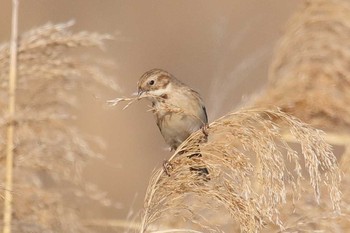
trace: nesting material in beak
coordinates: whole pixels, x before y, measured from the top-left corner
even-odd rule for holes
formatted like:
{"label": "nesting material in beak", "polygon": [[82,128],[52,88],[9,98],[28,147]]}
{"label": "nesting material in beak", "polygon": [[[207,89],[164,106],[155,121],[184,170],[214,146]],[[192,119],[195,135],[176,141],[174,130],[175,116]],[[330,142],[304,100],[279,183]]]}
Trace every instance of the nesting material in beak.
{"label": "nesting material in beak", "polygon": [[143,97],[143,96],[145,92],[140,89],[139,88],[137,95],[139,100],[140,99]]}

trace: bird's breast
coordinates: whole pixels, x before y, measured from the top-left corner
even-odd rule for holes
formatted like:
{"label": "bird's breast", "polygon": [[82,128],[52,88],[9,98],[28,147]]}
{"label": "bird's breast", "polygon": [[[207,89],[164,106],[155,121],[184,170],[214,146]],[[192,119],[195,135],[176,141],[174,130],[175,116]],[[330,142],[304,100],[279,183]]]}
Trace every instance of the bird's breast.
{"label": "bird's breast", "polygon": [[183,105],[189,102],[173,102],[164,100],[162,101],[158,101],[153,104],[153,110],[156,118],[157,124],[167,144],[172,148],[176,148],[194,132],[201,128],[205,122],[204,116],[203,109],[197,104],[193,106],[187,105]]}

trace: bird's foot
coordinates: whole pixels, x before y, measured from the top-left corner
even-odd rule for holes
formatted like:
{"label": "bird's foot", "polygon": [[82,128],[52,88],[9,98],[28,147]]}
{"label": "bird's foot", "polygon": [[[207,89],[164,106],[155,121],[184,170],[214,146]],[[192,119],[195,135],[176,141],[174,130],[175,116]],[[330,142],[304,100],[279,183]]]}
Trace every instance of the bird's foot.
{"label": "bird's foot", "polygon": [[171,165],[168,160],[164,160],[163,163],[163,167],[165,174],[169,176],[170,178],[169,168],[171,168]]}
{"label": "bird's foot", "polygon": [[194,153],[192,154],[186,157],[190,158],[197,157],[201,157],[203,156],[199,153]]}
{"label": "bird's foot", "polygon": [[204,180],[204,181],[208,181],[210,180],[209,173],[208,169],[205,167],[190,167],[190,171],[193,172],[198,173],[196,174]]}
{"label": "bird's foot", "polygon": [[209,124],[204,124],[201,129],[204,136],[204,140],[206,143],[208,138],[209,132]]}

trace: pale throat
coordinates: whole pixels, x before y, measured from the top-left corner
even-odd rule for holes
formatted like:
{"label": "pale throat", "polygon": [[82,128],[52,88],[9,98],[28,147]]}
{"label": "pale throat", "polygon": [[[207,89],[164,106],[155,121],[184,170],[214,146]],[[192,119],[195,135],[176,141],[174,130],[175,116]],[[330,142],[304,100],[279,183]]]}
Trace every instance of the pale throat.
{"label": "pale throat", "polygon": [[149,91],[149,94],[153,96],[160,97],[163,95],[168,95],[172,92],[172,88],[173,88],[171,83],[169,83],[164,87],[160,87],[160,88],[155,90]]}

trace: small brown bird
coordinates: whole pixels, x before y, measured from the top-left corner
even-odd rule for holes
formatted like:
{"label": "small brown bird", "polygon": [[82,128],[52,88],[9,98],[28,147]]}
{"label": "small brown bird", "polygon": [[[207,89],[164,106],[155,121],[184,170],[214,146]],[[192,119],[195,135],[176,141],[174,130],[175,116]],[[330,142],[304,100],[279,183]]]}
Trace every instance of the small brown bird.
{"label": "small brown bird", "polygon": [[[153,112],[155,116],[156,122],[166,143],[170,146],[171,150],[176,150],[178,146],[190,136],[194,132],[202,128],[205,135],[208,121],[206,110],[203,102],[199,94],[184,84],[169,73],[160,69],[152,69],[141,76],[138,83],[138,97],[145,97],[152,102]],[[196,171],[198,174],[207,176],[209,173],[206,167],[191,167],[191,171]],[[201,158],[201,154],[191,155],[190,157],[196,156]],[[165,171],[167,171],[165,165]]]}
{"label": "small brown bird", "polygon": [[163,137],[172,150],[176,150],[179,145],[192,133],[205,126],[208,122],[206,110],[203,102],[199,94],[181,82],[168,72],[160,69],[153,69],[143,74],[138,83],[138,97],[147,97],[152,103],[153,110],[157,124]]}

